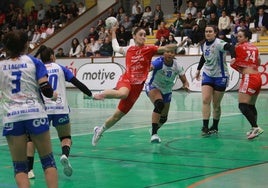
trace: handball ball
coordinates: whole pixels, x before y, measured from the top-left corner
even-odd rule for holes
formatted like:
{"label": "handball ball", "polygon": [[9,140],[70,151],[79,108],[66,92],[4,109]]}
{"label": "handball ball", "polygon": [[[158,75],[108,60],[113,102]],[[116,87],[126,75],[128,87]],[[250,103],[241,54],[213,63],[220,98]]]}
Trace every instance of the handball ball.
{"label": "handball ball", "polygon": [[105,22],[107,29],[111,29],[112,27],[116,25],[117,21],[118,20],[114,17],[108,17],[105,21]]}

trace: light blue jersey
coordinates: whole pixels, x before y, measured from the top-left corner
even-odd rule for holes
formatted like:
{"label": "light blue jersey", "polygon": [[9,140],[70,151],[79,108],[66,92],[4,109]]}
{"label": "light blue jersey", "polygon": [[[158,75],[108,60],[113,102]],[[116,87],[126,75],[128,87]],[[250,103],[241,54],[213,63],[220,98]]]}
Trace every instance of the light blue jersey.
{"label": "light blue jersey", "polygon": [[47,118],[47,116],[41,96],[38,81],[41,78],[45,77],[47,74],[46,68],[43,63],[39,60],[31,56],[23,55],[18,58],[14,60],[10,59],[4,60],[0,62],[0,88],[2,96],[1,100],[3,108],[3,124],[22,121],[27,120],[41,118]]}
{"label": "light blue jersey", "polygon": [[226,53],[224,49],[224,44],[225,46],[226,42],[220,39],[216,38],[212,43],[207,42],[205,43],[204,44],[202,48],[203,55],[206,61],[205,62],[203,68],[203,72],[207,73],[205,74],[211,77],[229,77],[229,74],[226,61]]}
{"label": "light blue jersey", "polygon": [[70,70],[63,66],[56,63],[48,63],[50,64],[45,64],[46,67],[48,72],[48,79],[54,91],[58,92],[58,97],[56,101],[53,101],[52,99],[44,97],[45,102],[46,110],[49,115],[52,114],[67,114],[70,112],[69,109],[66,92],[66,82],[64,81],[70,82],[70,81],[74,76],[72,72]]}
{"label": "light blue jersey", "polygon": [[158,88],[161,92],[163,94],[171,93],[172,91],[172,89],[177,79],[178,75],[183,75],[186,73],[185,72],[182,66],[180,66],[176,59],[173,60],[173,64],[170,66],[166,66],[168,65],[164,64],[164,59],[163,57],[159,57],[152,62],[152,64],[154,68],[150,73],[147,80],[147,84],[153,87],[154,87]]}

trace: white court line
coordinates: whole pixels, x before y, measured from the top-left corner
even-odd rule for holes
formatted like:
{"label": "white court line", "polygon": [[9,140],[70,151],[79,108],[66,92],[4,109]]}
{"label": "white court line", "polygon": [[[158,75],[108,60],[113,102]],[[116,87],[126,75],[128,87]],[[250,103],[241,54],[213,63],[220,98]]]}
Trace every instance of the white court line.
{"label": "white court line", "polygon": [[[119,128],[114,130],[113,131],[113,127],[110,129],[106,131],[108,132],[122,131],[129,130],[138,129],[142,128],[151,127],[147,125],[144,126],[130,127]],[[181,123],[195,121],[200,121],[202,120],[202,116],[201,118],[196,118],[187,120],[183,120],[179,121],[169,122],[165,123],[165,125],[173,124],[177,123]],[[72,137],[81,136],[90,135],[93,133],[90,131],[86,133],[84,133],[72,134]],[[232,116],[241,115],[241,113],[231,113],[229,114],[224,114],[220,117],[230,117]],[[184,112],[184,113],[188,111],[169,111],[172,112],[176,112],[180,113]],[[0,146],[5,146],[8,144],[6,143],[1,143]],[[56,135],[55,137],[51,137],[51,139],[58,139],[58,138]],[[134,112],[137,111],[149,111],[147,110],[134,110]],[[75,108],[78,109],[84,109],[82,108]],[[195,112],[199,112],[201,111],[197,111]],[[104,110],[99,110],[102,111]],[[88,109],[87,107],[86,109]],[[193,112],[192,110],[191,112]]]}

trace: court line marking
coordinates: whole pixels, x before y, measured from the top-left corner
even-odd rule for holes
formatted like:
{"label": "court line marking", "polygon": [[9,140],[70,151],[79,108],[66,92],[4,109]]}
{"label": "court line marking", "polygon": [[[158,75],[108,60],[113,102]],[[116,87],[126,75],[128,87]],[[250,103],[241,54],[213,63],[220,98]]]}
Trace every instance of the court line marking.
{"label": "court line marking", "polygon": [[[142,126],[143,125],[136,127],[130,127],[120,128],[113,130],[113,127],[110,131],[110,129],[106,132],[110,132],[121,131],[130,130],[142,128],[151,127],[150,125],[146,125]],[[176,121],[164,123],[167,125],[169,124],[180,123],[195,121],[199,121],[202,120],[202,117],[198,118],[190,119],[180,121]],[[93,130],[90,131],[86,133],[84,133],[72,134],[72,137],[81,136],[89,135],[93,134]],[[228,117],[232,116],[241,115],[241,113],[225,113],[227,114],[222,114],[221,118],[222,117]],[[171,112],[175,112],[179,113],[184,112],[188,112],[186,111],[169,111]],[[1,146],[5,146],[8,144],[6,143],[2,143],[1,145],[0,143],[0,148]],[[55,137],[51,137],[51,139],[58,139],[58,137],[56,135]],[[137,111],[149,111],[147,110],[134,110]],[[83,108],[74,108],[77,109],[85,109]],[[196,112],[201,112],[199,111],[194,111]],[[192,112],[194,112],[193,111],[189,111]],[[73,122],[72,125],[74,124]],[[87,107],[86,109],[88,109]],[[102,111],[101,109],[100,111]]]}

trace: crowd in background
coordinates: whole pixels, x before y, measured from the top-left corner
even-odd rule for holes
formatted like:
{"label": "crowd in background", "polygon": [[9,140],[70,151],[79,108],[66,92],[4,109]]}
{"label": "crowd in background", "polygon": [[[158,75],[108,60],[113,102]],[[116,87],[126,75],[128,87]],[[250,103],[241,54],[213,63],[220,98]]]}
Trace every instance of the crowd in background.
{"label": "crowd in background", "polygon": [[[236,35],[240,28],[244,28],[248,29],[255,33],[259,33],[259,35],[266,35],[268,26],[268,15],[265,11],[268,7],[268,2],[261,0],[254,1],[252,0],[208,0],[204,1],[194,0],[187,0],[186,7],[183,11],[181,7],[174,7],[176,19],[172,24],[166,24],[165,15],[161,8],[161,4],[156,4],[155,7],[148,6],[144,7],[139,0],[134,0],[130,13],[125,11],[124,7],[118,7],[117,10],[110,8],[105,18],[100,20],[94,25],[89,28],[88,35],[81,39],[74,37],[70,45],[69,51],[63,52],[63,48],[59,48],[57,52],[57,57],[83,57],[110,56],[114,55],[110,34],[105,25],[105,19],[110,16],[117,18],[119,25],[117,33],[117,38],[120,46],[125,46],[129,44],[132,37],[132,32],[135,27],[143,27],[146,31],[147,35],[152,35],[156,37],[155,45],[161,46],[172,43],[181,43],[181,45],[190,45],[199,46],[204,40],[204,30],[207,25],[216,25],[219,30],[219,38],[236,45]],[[41,3],[37,8],[33,6],[29,14],[25,14],[23,8],[14,6],[11,2],[6,12],[0,11],[0,26],[2,35],[10,30],[19,29],[24,30],[28,34],[30,45],[32,49],[39,45],[45,39],[50,36],[60,28],[83,13],[86,9],[85,5],[81,2],[79,3],[73,2],[67,5],[60,2],[54,6],[50,5],[45,9]]]}

